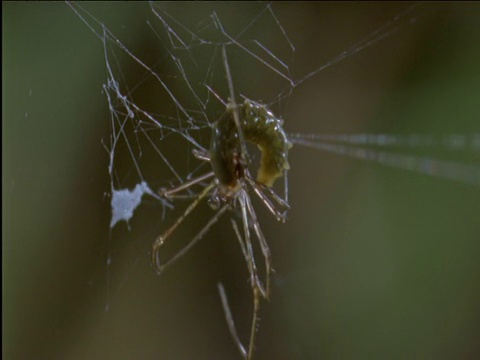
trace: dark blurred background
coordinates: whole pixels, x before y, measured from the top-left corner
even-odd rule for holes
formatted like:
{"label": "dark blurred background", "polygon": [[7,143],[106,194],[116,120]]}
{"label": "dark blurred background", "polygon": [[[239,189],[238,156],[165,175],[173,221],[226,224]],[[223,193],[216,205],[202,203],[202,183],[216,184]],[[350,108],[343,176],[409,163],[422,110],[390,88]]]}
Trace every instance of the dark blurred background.
{"label": "dark blurred background", "polygon": [[[124,222],[110,231],[108,155],[100,141],[109,137],[109,113],[102,87],[107,78],[102,44],[65,3],[2,3],[3,31],[3,203],[3,357],[11,359],[240,359],[228,332],[216,287],[219,280],[225,285],[241,338],[247,340],[251,315],[251,296],[246,265],[227,217],[214,227],[204,240],[184,258],[159,278],[150,266],[150,244],[187,206],[181,202],[162,222],[159,204],[147,201],[137,210],[128,230]],[[262,305],[255,359],[474,359],[480,357],[480,261],[480,191],[477,187],[294,146],[290,156],[290,220],[281,226],[256,202],[260,222],[271,248],[275,271],[271,301]],[[288,132],[316,133],[469,134],[480,130],[480,6],[475,3],[425,3],[413,8],[411,18],[383,40],[324,71],[295,89],[287,102],[278,107]],[[325,63],[412,5],[403,3],[275,3],[271,6],[296,48],[291,77],[299,78]],[[145,20],[155,21],[147,3],[87,3],[84,7],[113,30],[122,41],[139,45],[139,58],[148,57],[159,44]],[[198,12],[216,10],[223,24],[254,17],[265,4],[185,3],[177,6],[169,4],[177,20],[197,22]],[[280,90],[263,79],[264,68],[253,69],[232,58],[232,70],[238,92],[256,99],[277,94]],[[213,213],[206,206],[187,221],[177,237],[191,238]],[[189,149],[166,154],[179,170],[186,166],[172,154],[189,154]],[[124,69],[129,77],[143,76]]]}

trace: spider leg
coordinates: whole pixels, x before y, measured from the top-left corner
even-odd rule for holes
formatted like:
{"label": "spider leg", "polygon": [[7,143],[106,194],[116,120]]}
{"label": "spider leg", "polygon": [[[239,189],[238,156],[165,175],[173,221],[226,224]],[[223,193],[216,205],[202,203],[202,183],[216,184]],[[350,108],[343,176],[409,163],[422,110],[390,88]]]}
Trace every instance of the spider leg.
{"label": "spider leg", "polygon": [[205,161],[209,161],[211,160],[209,152],[204,150],[194,149],[193,148],[192,152],[195,157],[200,160]]}
{"label": "spider leg", "polygon": [[196,199],[199,195],[199,193],[191,193],[193,194],[179,195],[169,195],[168,198],[170,200],[177,200],[175,199],[184,200],[189,200]]}
{"label": "spider leg", "polygon": [[[288,202],[279,196],[270,188],[264,185],[257,182],[251,177],[250,173],[247,169],[245,172],[245,178],[253,189],[254,191],[267,208],[276,218],[278,222],[284,223],[286,220],[286,213],[290,208]],[[271,199],[273,199],[276,203],[282,207],[283,212],[277,209],[275,205],[272,203]],[[285,194],[288,196],[288,193]]]}
{"label": "spider leg", "polygon": [[260,288],[256,286],[253,289],[253,313],[251,331],[249,346],[247,360],[251,360],[253,357],[255,337],[257,328],[258,316],[260,308]]}
{"label": "spider leg", "polygon": [[234,229],[241,244],[244,240],[245,251],[247,263],[249,267],[249,271],[251,276],[251,282],[253,288],[258,287],[262,296],[266,299],[266,292],[263,286],[259,280],[253,250],[250,233],[249,224],[249,219],[248,217],[249,213],[247,210],[248,205],[247,204],[248,195],[243,189],[239,193],[238,199],[240,203],[242,217],[242,221],[244,233],[243,241],[238,229],[234,226]]}
{"label": "spider leg", "polygon": [[159,190],[159,195],[163,196],[167,198],[170,198],[172,194],[182,191],[188,188],[209,178],[215,175],[214,174],[213,172],[210,172],[205,174],[186,182],[178,186],[171,189],[167,189],[163,188]]}
{"label": "spider leg", "polygon": [[251,242],[249,238],[245,240],[245,245],[244,243],[236,222],[232,219],[232,224],[243,253],[247,261],[252,283],[253,301],[253,311],[248,353],[246,353],[244,348],[240,341],[235,329],[233,320],[223,288],[219,289],[225,314],[231,335],[239,348],[243,357],[249,360],[253,357],[254,345],[260,307],[260,296],[266,299],[266,291],[263,289],[258,277],[252,251]]}
{"label": "spider leg", "polygon": [[172,258],[160,265],[159,261],[157,261],[157,271],[160,272],[186,254],[208,231],[219,219],[228,208],[227,204],[217,211],[213,217],[209,221],[197,234],[189,243],[172,257]]}
{"label": "spider leg", "polygon": [[233,81],[229,65],[227,55],[226,48],[224,45],[222,48],[222,56],[224,64],[229,90],[230,97],[228,107],[233,113],[233,117],[237,130],[240,146],[241,154],[240,158],[243,163],[247,163],[247,159],[248,153],[247,151],[245,139],[240,121],[240,117],[237,104],[235,100],[235,95],[233,85]]}
{"label": "spider leg", "polygon": [[230,333],[241,354],[244,359],[247,357],[247,353],[238,336],[233,318],[230,309],[225,291],[223,285],[220,283],[218,283],[218,288],[224,312],[227,322]]}
{"label": "spider leg", "polygon": [[237,224],[232,218],[231,220],[233,228],[238,240],[242,250],[243,255],[246,260],[250,277],[250,282],[252,286],[257,283],[259,284],[258,276],[256,266],[254,261],[252,247],[248,247],[244,242],[241,234]]}
{"label": "spider leg", "polygon": [[265,292],[261,295],[267,299],[269,298],[270,288],[271,258],[271,253],[267,242],[264,236],[262,231],[258,220],[250,199],[247,195],[245,198],[246,207],[252,221],[254,230],[259,241],[260,246],[265,262]]}
{"label": "spider leg", "polygon": [[264,204],[267,208],[275,217],[279,222],[283,223],[286,221],[286,217],[285,210],[283,213],[278,210],[269,198],[264,191],[267,191],[269,195],[278,202],[284,207],[289,209],[289,206],[272,191],[266,187],[263,187],[247,175],[246,178],[248,182],[251,186],[256,194]]}
{"label": "spider leg", "polygon": [[[277,203],[278,204],[288,210],[290,209],[290,206],[288,202],[288,190],[286,190],[285,197],[285,199],[283,199],[278,195],[270,188],[264,185],[260,184],[259,183],[259,187],[269,194],[269,196],[274,199]],[[285,174],[285,179],[286,177],[286,172]]]}
{"label": "spider leg", "polygon": [[159,250],[164,243],[164,242],[174,231],[183,221],[195,208],[208,193],[215,187],[217,183],[216,181],[211,181],[210,185],[206,186],[196,199],[191,203],[182,215],[178,217],[174,224],[164,233],[157,238],[153,244],[152,253],[152,259],[153,263],[157,269],[158,274],[163,268],[161,264],[159,254]]}
{"label": "spider leg", "polygon": [[[253,356],[256,332],[260,307],[260,297],[268,298],[268,289],[269,283],[268,279],[270,271],[270,264],[269,259],[266,258],[267,268],[267,289],[264,288],[259,279],[257,273],[249,229],[248,225],[249,221],[248,215],[250,215],[254,224],[254,228],[257,235],[261,234],[258,222],[252,210],[248,195],[245,190],[241,190],[238,197],[241,207],[242,219],[244,231],[244,239],[246,258],[252,278],[253,306],[252,325],[251,323],[250,337],[248,349],[247,359],[250,360]],[[237,228],[236,232],[239,239],[241,241],[240,233]],[[264,252],[263,247],[261,252]]]}
{"label": "spider leg", "polygon": [[[286,169],[284,172],[283,178],[284,176],[284,200],[287,205],[288,205],[289,196],[288,195],[288,172]],[[290,208],[289,206],[288,208]]]}

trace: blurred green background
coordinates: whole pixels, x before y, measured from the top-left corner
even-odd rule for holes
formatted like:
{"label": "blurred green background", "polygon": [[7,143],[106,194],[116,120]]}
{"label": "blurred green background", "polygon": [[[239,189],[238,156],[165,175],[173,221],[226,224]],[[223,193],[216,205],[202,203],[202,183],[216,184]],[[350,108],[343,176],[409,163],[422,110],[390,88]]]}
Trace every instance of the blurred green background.
{"label": "blurred green background", "polygon": [[[182,202],[161,222],[161,208],[147,202],[136,212],[130,233],[124,223],[110,232],[108,155],[100,141],[109,135],[109,113],[102,86],[107,79],[102,44],[65,3],[2,3],[3,16],[3,175],[2,179],[3,233],[3,357],[9,359],[239,359],[227,330],[216,287],[219,280],[225,285],[241,337],[247,339],[251,312],[251,293],[247,281],[246,266],[228,220],[224,218],[193,251],[159,278],[150,266],[149,249],[154,238],[186,207]],[[287,224],[280,225],[258,205],[262,228],[271,246],[275,271],[271,302],[263,304],[255,359],[474,359],[480,357],[480,261],[480,188],[295,146],[291,153],[289,185],[291,210]],[[309,133],[476,133],[480,132],[480,5],[475,3],[422,4],[413,10],[414,21],[373,46],[324,71],[295,89],[282,111],[287,131]],[[298,78],[325,63],[411,5],[396,3],[275,3],[271,6],[296,48],[292,77]],[[102,3],[83,5],[126,42],[138,42],[142,59],[159,44],[145,20],[154,21],[147,3]],[[264,4],[184,3],[176,7],[169,3],[179,20],[187,22],[208,8],[215,9],[226,27],[231,19],[252,19]],[[232,59],[233,78],[258,79],[250,84],[234,83],[245,94],[276,94],[279,88],[268,88],[262,69],[252,69]],[[179,232],[189,238],[212,214],[206,206]],[[180,170],[184,165],[174,157],[177,149],[167,155]],[[113,262],[108,271],[106,264],[109,254]]]}

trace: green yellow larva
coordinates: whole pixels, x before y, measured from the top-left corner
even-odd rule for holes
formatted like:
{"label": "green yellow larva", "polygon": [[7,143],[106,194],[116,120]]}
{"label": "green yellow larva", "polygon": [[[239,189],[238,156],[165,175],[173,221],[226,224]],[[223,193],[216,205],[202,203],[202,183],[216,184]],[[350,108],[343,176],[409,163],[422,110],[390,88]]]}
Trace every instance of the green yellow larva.
{"label": "green yellow larva", "polygon": [[[283,129],[283,121],[275,117],[271,111],[264,105],[245,100],[243,104],[238,107],[240,126],[245,140],[257,145],[261,152],[261,160],[257,175],[257,182],[266,186],[271,187],[276,179],[289,169],[288,158],[288,150],[292,147]],[[237,127],[234,120],[233,109],[227,109],[226,113],[214,124],[210,153],[212,168],[220,184],[231,189],[236,189],[238,185],[238,179],[243,177],[243,166],[240,162],[241,146]]]}

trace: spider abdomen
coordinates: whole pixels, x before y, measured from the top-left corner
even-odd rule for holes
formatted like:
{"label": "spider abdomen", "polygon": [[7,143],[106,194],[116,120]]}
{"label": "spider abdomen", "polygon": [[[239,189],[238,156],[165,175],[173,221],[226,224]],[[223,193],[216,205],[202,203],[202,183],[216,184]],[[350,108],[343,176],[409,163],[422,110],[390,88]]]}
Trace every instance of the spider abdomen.
{"label": "spider abdomen", "polygon": [[[282,126],[282,120],[277,118],[263,105],[246,100],[238,109],[240,125],[245,140],[257,145],[261,152],[260,165],[257,174],[257,182],[266,186],[271,187],[276,179],[282,175],[284,171],[289,169],[288,158],[288,151],[292,145],[288,140]],[[233,110],[228,110],[214,125],[210,150],[210,154],[213,171],[221,184],[233,189],[237,188],[237,180],[243,176],[243,164],[241,164],[241,146],[240,139],[233,115]]]}

